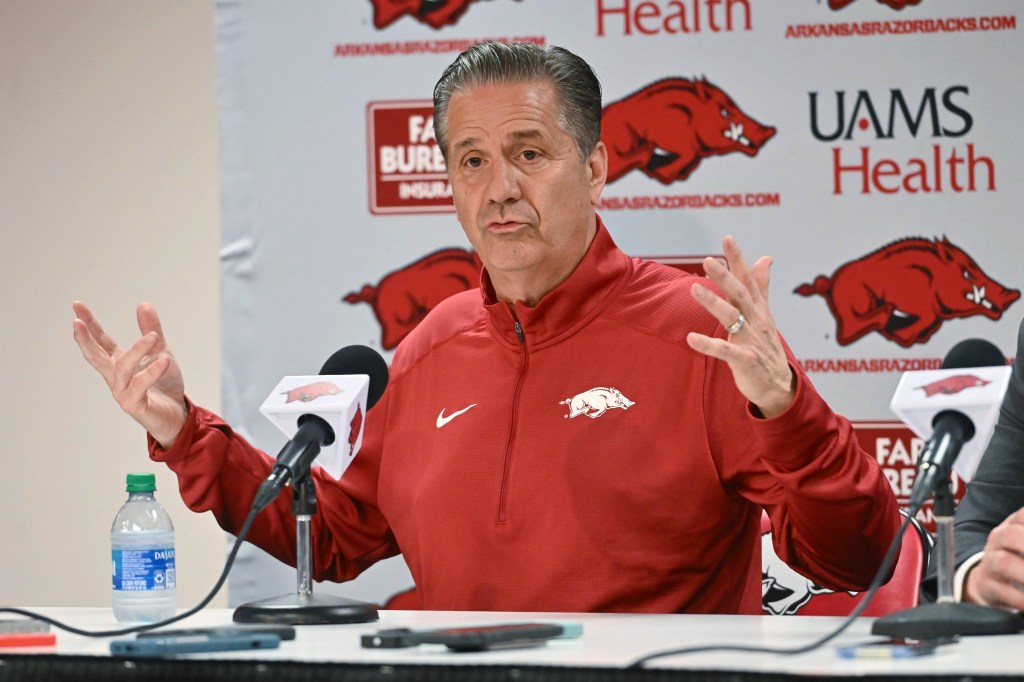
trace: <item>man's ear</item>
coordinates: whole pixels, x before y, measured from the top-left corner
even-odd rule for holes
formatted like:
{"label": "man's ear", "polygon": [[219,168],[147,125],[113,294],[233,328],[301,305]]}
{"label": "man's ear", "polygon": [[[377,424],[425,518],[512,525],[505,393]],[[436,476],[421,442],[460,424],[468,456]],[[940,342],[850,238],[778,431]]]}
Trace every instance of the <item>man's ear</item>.
{"label": "man's ear", "polygon": [[587,165],[589,180],[591,203],[595,206],[597,205],[607,180],[608,160],[608,154],[606,145],[602,141],[598,141],[593,151],[587,159]]}

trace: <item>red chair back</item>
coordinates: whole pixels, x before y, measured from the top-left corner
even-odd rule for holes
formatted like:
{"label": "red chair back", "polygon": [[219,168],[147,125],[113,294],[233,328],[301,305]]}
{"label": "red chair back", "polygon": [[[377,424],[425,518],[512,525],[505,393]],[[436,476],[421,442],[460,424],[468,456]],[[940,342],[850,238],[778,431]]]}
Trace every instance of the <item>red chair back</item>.
{"label": "red chair back", "polygon": [[421,610],[420,600],[415,587],[411,587],[403,591],[397,593],[388,598],[382,608],[394,610]]}
{"label": "red chair back", "polygon": [[[774,615],[816,615],[845,616],[851,613],[863,597],[862,593],[834,592],[818,585],[796,572],[777,557],[771,542],[771,527],[767,514],[763,513],[761,522],[762,562],[762,605],[765,612]],[[892,579],[880,588],[862,615],[876,617],[918,605],[920,583],[926,571],[932,543],[931,537],[914,518],[902,537],[901,551]]]}

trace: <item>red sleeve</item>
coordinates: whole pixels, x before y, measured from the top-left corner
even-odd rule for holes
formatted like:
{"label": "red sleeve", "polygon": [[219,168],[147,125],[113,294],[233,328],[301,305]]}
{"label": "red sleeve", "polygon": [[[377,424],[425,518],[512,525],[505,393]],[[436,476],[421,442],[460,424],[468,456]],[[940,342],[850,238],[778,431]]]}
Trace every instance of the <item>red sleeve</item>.
{"label": "red sleeve", "polygon": [[[311,522],[313,579],[340,581],[352,579],[370,565],[399,551],[385,520],[376,507],[377,478],[383,418],[387,405],[379,405],[367,417],[363,445],[341,481],[334,481],[317,466],[313,469],[318,509]],[[165,463],[177,476],[182,499],[191,510],[198,512],[212,511],[222,529],[237,535],[249,513],[254,495],[273,467],[274,460],[234,432],[219,416],[188,401],[189,418],[171,448],[165,451],[149,436],[149,448],[151,460]],[[257,517],[245,539],[282,561],[295,565],[295,521],[291,509],[291,491],[290,486]]]}
{"label": "red sleeve", "polygon": [[768,420],[753,415],[750,405],[736,389],[727,364],[709,358],[705,384],[705,413],[714,454],[725,485],[766,510],[771,520],[773,541],[778,556],[791,567],[822,585],[835,590],[864,590],[869,585],[901,523],[898,503],[878,463],[861,449],[850,421],[833,413],[800,369],[787,346],[790,364],[796,378],[796,395],[787,412]]}

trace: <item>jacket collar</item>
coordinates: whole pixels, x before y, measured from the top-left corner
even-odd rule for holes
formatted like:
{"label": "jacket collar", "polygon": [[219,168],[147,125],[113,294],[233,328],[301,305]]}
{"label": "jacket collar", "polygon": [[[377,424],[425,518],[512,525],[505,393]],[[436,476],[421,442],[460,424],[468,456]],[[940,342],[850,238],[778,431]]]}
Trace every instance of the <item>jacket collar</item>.
{"label": "jacket collar", "polygon": [[481,292],[488,319],[489,330],[504,344],[519,347],[521,344],[514,325],[517,319],[523,332],[523,341],[530,350],[563,340],[585,326],[611,303],[614,297],[624,286],[633,269],[631,259],[616,246],[602,220],[597,216],[597,233],[582,260],[570,276],[545,296],[532,308],[517,301],[514,311],[505,303],[497,299],[488,272],[484,269],[481,276]]}

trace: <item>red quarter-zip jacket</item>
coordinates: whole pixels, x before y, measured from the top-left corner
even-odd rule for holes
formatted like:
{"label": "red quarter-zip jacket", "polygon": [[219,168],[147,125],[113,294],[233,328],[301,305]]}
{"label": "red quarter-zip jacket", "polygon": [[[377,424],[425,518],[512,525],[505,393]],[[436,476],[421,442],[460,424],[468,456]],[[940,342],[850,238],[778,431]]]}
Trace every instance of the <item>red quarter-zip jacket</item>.
{"label": "red quarter-zip jacket", "polygon": [[[862,590],[868,585],[900,523],[896,499],[876,462],[860,449],[850,423],[831,411],[792,359],[798,390],[789,411],[772,419],[759,419],[736,388],[727,364],[692,351],[684,340],[690,330],[724,338],[723,328],[689,295],[694,276],[623,254],[600,223],[596,238],[574,273],[533,308],[497,302],[485,272],[482,287],[447,298],[401,343],[392,361],[390,384],[379,404],[367,415],[363,447],[339,483],[315,469],[319,511],[313,518],[314,578],[348,580],[376,561],[401,552],[409,564],[423,608],[438,610],[761,613],[759,513],[768,510],[779,557],[814,581],[836,590]],[[150,440],[151,456],[176,471],[183,500],[195,511],[211,510],[225,530],[237,532],[273,462],[210,412],[192,405],[188,423],[168,452]],[[286,562],[295,562],[294,522],[286,494],[259,516],[247,539]]]}

